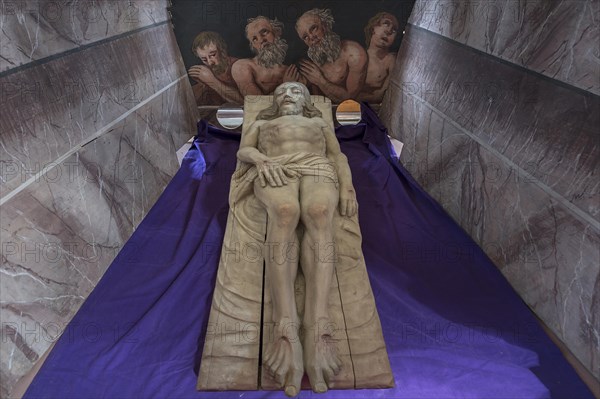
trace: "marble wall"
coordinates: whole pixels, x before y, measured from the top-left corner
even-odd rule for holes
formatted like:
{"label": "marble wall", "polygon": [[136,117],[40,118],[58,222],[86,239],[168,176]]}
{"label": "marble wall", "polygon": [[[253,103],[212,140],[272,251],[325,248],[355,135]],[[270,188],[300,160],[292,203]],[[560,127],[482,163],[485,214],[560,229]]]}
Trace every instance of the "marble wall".
{"label": "marble wall", "polygon": [[79,49],[84,46],[153,25],[167,20],[166,0],[138,0],[132,1],[112,0],[71,2],[65,1],[13,0],[0,0],[0,15],[2,27],[0,31],[0,72],[1,72],[71,50]]}
{"label": "marble wall", "polygon": [[459,0],[417,0],[410,18],[409,23],[439,34],[507,61],[596,94],[600,94],[600,45],[600,2],[596,0]]}
{"label": "marble wall", "polygon": [[8,397],[19,378],[26,374],[59,335],[178,169],[176,151],[194,134],[197,116],[193,96],[166,11],[167,1],[106,1],[86,2],[4,1],[0,2],[2,22],[0,56],[0,162],[2,263],[0,267],[0,320],[2,324],[2,340],[0,344],[0,397]]}
{"label": "marble wall", "polygon": [[[518,30],[500,17],[495,23],[463,16],[448,23],[443,15],[435,14],[450,4],[458,10],[467,10],[476,2],[418,1],[410,20],[419,26],[409,25],[399,53],[393,78],[380,113],[391,134],[404,143],[401,161],[415,178],[482,247],[533,311],[549,326],[597,379],[600,374],[600,228],[598,171],[600,160],[600,98],[597,94],[598,62],[576,55],[586,47],[586,56],[596,54],[597,42],[586,35],[597,36],[597,27],[589,17],[588,10],[597,8],[598,2],[551,2],[511,1],[477,2],[498,7],[515,7],[524,18]],[[561,45],[552,32],[573,26],[561,40],[567,42],[573,59],[570,66],[556,64],[541,55]],[[564,8],[567,3],[577,6],[567,12]],[[539,11],[530,15],[530,6]],[[573,37],[579,31],[579,41]]]}

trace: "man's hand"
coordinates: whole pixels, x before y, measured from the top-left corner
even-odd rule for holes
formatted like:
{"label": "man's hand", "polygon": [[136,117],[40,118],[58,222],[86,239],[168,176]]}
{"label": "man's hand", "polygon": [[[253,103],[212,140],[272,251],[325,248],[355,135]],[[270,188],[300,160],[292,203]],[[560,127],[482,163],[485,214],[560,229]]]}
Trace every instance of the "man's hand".
{"label": "man's hand", "polygon": [[287,67],[283,76],[283,82],[292,82],[299,81],[300,77],[300,74],[295,64],[291,64],[291,65]]}
{"label": "man's hand", "polygon": [[288,179],[299,176],[296,172],[290,170],[278,162],[276,162],[269,160],[263,160],[255,164],[258,172],[258,176],[261,186],[264,187],[268,185],[272,187],[280,187],[288,184]]}
{"label": "man's hand", "polygon": [[298,69],[295,64],[291,64],[291,65],[287,67],[283,76],[283,82],[299,82],[305,85],[309,84],[308,83],[307,79],[303,76],[300,73]]}
{"label": "man's hand", "polygon": [[318,86],[324,85],[327,81],[319,68],[314,62],[307,60],[300,60],[300,73],[310,82]]}
{"label": "man's hand", "polygon": [[203,65],[196,65],[189,68],[188,74],[191,78],[197,81],[197,82],[208,83],[216,79],[212,71],[207,66]]}
{"label": "man's hand", "polygon": [[339,211],[342,216],[353,217],[356,213],[358,208],[358,204],[357,204],[355,192],[353,188],[344,188],[340,187],[339,204]]}

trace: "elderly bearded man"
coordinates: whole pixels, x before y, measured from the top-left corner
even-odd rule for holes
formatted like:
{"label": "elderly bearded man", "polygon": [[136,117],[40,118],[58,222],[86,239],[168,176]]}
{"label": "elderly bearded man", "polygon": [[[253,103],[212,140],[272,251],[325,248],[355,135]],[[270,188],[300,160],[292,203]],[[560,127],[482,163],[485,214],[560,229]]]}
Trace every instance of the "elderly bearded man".
{"label": "elderly bearded man", "polygon": [[231,72],[231,65],[238,60],[236,58],[228,56],[226,43],[218,33],[210,31],[204,31],[197,35],[192,44],[192,52],[201,60],[204,65],[198,65],[192,66],[188,72],[189,76],[200,84],[192,86],[197,103],[202,105],[226,102],[242,103],[243,99],[236,85]]}
{"label": "elderly bearded man", "polygon": [[299,81],[301,77],[295,65],[287,66],[283,64],[288,46],[285,40],[281,38],[283,27],[281,22],[262,16],[258,16],[248,20],[245,31],[251,50],[256,54],[255,58],[238,60],[232,67],[232,75],[242,95],[264,95],[272,93],[275,88],[284,81]]}
{"label": "elderly bearded man", "polygon": [[360,92],[365,81],[367,70],[367,54],[361,45],[353,41],[340,39],[339,35],[331,31],[334,21],[331,11],[327,9],[313,9],[304,13],[296,22],[296,30],[299,36],[309,48],[307,54],[311,61],[303,60],[300,64],[300,72],[309,82],[318,87],[321,92],[335,102],[340,102],[346,99],[355,98]]}
{"label": "elderly bearded man", "polygon": [[[288,82],[279,86],[274,93],[273,105],[259,113],[256,120],[242,137],[237,156],[239,160],[255,167],[253,174],[254,194],[266,210],[267,218],[266,242],[278,249],[264,261],[270,281],[275,340],[265,356],[264,364],[283,387],[288,396],[299,394],[304,368],[315,393],[328,391],[328,383],[340,369],[341,363],[329,334],[330,323],[328,300],[334,269],[335,255],[327,258],[318,255],[318,250],[333,245],[333,223],[334,211],[351,218],[357,211],[357,204],[347,159],[341,150],[332,127],[321,118],[321,112],[311,104],[308,89],[298,82]],[[304,337],[301,344],[298,338],[299,326],[294,287],[299,257],[290,257],[284,247],[297,241],[296,231],[299,221],[305,227],[300,249],[301,265],[306,284],[303,326]]]}

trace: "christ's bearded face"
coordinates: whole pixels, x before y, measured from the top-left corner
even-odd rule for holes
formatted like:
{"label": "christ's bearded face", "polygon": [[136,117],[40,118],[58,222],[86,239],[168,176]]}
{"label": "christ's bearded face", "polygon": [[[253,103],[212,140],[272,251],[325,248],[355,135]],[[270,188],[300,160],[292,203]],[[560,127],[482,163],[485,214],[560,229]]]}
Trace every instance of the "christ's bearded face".
{"label": "christ's bearded face", "polygon": [[298,82],[288,82],[278,86],[274,93],[274,101],[278,106],[280,115],[298,115],[302,113],[305,102],[307,100],[305,90]]}

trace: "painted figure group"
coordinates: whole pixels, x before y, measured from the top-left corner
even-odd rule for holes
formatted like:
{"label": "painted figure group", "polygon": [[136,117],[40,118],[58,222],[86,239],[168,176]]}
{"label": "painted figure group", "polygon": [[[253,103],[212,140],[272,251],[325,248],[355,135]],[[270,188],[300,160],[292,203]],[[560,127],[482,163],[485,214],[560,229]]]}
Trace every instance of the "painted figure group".
{"label": "painted figure group", "polygon": [[300,39],[308,46],[307,59],[300,60],[298,64],[284,65],[288,45],[282,37],[283,25],[280,21],[261,16],[249,19],[244,31],[255,57],[246,59],[239,59],[229,55],[224,39],[217,32],[205,31],[197,35],[192,46],[192,51],[203,63],[190,68],[188,75],[198,83],[194,87],[195,100],[200,104],[211,104],[227,102],[242,103],[245,95],[269,95],[283,82],[298,81],[308,86],[312,94],[322,94],[336,103],[349,99],[379,104],[387,87],[396,57],[390,50],[396,38],[399,25],[395,16],[386,12],[381,12],[372,17],[365,27],[366,51],[358,42],[342,39],[333,30],[334,19],[330,10],[315,8],[304,13],[296,22],[295,28]]}

